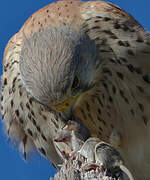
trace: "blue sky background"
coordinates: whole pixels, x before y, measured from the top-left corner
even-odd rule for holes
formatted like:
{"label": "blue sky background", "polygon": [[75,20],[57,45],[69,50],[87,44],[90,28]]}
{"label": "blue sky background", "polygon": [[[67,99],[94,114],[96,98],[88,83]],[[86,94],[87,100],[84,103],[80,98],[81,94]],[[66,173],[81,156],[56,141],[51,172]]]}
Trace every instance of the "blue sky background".
{"label": "blue sky background", "polygon": [[[3,180],[49,180],[50,175],[52,176],[55,172],[49,162],[42,157],[36,156],[31,161],[26,163],[21,156],[17,150],[13,148],[11,144],[7,142],[7,138],[4,134],[2,127],[2,123],[0,121],[0,179]],[[20,28],[28,17],[37,10],[42,7],[48,4],[53,1],[47,0],[0,0],[0,23],[1,21],[0,30],[0,75],[2,72],[2,64],[3,52],[6,45],[11,36],[15,34]],[[149,18],[150,16],[149,12],[150,2],[149,0],[110,0],[108,1],[118,5],[125,10],[134,16],[145,28],[145,29],[150,30],[150,22]]]}

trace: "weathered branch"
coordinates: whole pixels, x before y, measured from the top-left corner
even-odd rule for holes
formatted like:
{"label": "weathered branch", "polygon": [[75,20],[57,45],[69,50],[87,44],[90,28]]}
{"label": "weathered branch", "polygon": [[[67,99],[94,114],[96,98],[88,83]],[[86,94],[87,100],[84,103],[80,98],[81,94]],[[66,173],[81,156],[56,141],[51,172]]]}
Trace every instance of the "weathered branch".
{"label": "weathered branch", "polygon": [[52,178],[49,180],[119,180],[119,178],[115,178],[107,176],[105,171],[104,171],[100,168],[96,167],[95,165],[95,168],[93,163],[93,169],[91,164],[91,169],[89,166],[89,169],[85,169],[83,168],[87,160],[83,158],[81,161],[81,157],[76,153],[76,154],[63,164],[63,165],[60,171]]}

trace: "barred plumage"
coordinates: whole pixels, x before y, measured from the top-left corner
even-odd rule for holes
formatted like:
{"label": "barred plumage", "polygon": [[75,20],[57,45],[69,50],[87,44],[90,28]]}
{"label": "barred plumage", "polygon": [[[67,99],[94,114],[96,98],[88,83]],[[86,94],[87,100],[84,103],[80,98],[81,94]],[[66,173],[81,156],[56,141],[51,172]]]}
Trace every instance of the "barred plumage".
{"label": "barred plumage", "polygon": [[[93,1],[83,2],[79,1],[63,0],[51,4],[43,8],[31,16],[26,22],[18,33],[12,37],[7,46],[4,53],[2,83],[1,108],[4,123],[9,137],[18,141],[26,158],[29,151],[30,147],[35,148],[57,166],[63,161],[57,154],[53,144],[53,140],[59,128],[65,125],[66,121],[74,116],[81,120],[84,125],[90,130],[91,134],[95,134],[104,141],[108,142],[119,141],[117,149],[125,160],[126,165],[137,180],[146,180],[150,178],[149,168],[150,170],[149,156],[150,144],[149,146],[150,128],[150,113],[149,109],[150,99],[150,36],[138,23],[134,18],[118,7],[110,3],[99,1]],[[25,63],[26,52],[25,54],[24,42],[31,42],[34,36],[39,33],[46,33],[48,28],[53,29],[58,29],[69,28],[71,33],[77,32],[85,37],[86,41],[78,44],[75,37],[73,38],[74,46],[68,45],[73,48],[69,60],[63,59],[61,71],[56,71],[57,67],[57,63],[50,67],[45,67],[45,70],[50,69],[54,71],[47,81],[54,83],[49,88],[45,81],[43,88],[30,91],[34,84],[32,80],[31,87],[27,88],[23,78],[27,79],[25,74],[24,78],[20,73],[20,56]],[[54,90],[53,98],[58,97],[58,102],[45,101],[41,98],[34,97],[34,92],[46,91],[45,99],[51,96],[46,96],[51,88],[57,84],[57,90],[61,95],[57,96]],[[38,83],[38,71],[44,74],[42,70],[43,65],[37,67],[37,75],[30,74],[29,80],[33,79]],[[58,113],[55,107],[63,105],[63,109],[72,106],[70,111]],[[80,79],[75,90],[71,89],[71,85],[75,76]],[[45,50],[39,48],[39,52],[45,56]],[[38,57],[38,52],[31,48],[36,57]],[[66,73],[65,61],[70,69]],[[60,40],[60,36],[56,36],[53,41]],[[56,57],[51,53],[49,61]],[[113,139],[114,131],[117,138]],[[74,54],[79,46],[79,52]],[[58,147],[63,150],[66,146]],[[58,81],[53,81],[56,76]],[[66,37],[69,30],[66,30]],[[51,48],[46,44],[46,48]],[[65,75],[66,79],[61,79]],[[49,42],[51,45],[56,43]],[[27,68],[22,71],[26,72]],[[37,42],[40,42],[37,37]],[[30,56],[31,60],[34,57]]]}

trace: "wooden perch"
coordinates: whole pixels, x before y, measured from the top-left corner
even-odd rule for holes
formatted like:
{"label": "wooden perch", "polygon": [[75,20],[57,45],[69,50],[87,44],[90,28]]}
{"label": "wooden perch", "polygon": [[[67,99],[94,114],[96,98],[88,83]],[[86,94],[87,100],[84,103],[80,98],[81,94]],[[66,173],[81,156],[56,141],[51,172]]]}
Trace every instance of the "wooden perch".
{"label": "wooden perch", "polygon": [[113,147],[97,138],[88,138],[84,143],[81,148],[77,151],[72,153],[65,161],[62,166],[59,172],[52,178],[49,180],[133,180],[133,178],[131,174],[127,168],[123,165],[123,160],[118,151],[116,151]]}

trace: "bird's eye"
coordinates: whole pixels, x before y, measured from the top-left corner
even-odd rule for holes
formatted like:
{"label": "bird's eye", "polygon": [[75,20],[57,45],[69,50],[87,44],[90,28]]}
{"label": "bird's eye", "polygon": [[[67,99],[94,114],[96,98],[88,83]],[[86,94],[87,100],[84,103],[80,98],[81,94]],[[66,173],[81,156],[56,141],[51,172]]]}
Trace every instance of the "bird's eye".
{"label": "bird's eye", "polygon": [[76,76],[75,75],[71,88],[72,90],[76,89],[79,85],[79,78]]}

